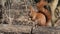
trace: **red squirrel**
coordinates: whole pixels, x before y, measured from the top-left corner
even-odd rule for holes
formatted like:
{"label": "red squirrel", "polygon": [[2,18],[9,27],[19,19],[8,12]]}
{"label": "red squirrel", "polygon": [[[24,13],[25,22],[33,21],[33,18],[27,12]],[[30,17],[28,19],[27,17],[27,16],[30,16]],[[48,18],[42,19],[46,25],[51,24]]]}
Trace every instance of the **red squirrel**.
{"label": "red squirrel", "polygon": [[47,26],[48,24],[51,20],[51,15],[50,11],[44,8],[44,5],[45,7],[48,3],[44,0],[39,0],[41,1],[36,4],[36,5],[39,12],[38,13],[30,6],[31,13],[30,14],[33,20],[37,20],[39,25],[43,26]]}
{"label": "red squirrel", "polygon": [[30,15],[32,18],[32,20],[37,20],[38,21],[38,25],[42,26],[46,26],[47,24],[46,25],[46,20],[45,15],[41,13],[37,13],[33,8],[31,5],[30,7],[29,7],[31,12]]}
{"label": "red squirrel", "polygon": [[51,15],[50,11],[44,8],[44,6],[48,5],[48,3],[44,0],[39,0],[41,1],[36,4],[38,11],[42,13],[46,16],[46,21],[47,19],[46,23],[48,23],[51,19]]}

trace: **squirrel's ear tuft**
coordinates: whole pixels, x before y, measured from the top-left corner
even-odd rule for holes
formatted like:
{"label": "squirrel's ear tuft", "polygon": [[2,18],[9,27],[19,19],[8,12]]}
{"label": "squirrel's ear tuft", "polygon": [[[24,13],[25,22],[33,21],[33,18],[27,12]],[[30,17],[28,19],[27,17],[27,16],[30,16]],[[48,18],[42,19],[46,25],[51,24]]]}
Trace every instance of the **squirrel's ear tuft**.
{"label": "squirrel's ear tuft", "polygon": [[47,6],[44,6],[44,8],[50,11],[51,11],[51,7],[49,5],[45,5]]}
{"label": "squirrel's ear tuft", "polygon": [[37,3],[41,1],[39,0],[33,0]]}
{"label": "squirrel's ear tuft", "polygon": [[55,0],[44,0],[47,1],[49,3],[50,3]]}
{"label": "squirrel's ear tuft", "polygon": [[0,5],[0,10],[2,7],[2,5]]}

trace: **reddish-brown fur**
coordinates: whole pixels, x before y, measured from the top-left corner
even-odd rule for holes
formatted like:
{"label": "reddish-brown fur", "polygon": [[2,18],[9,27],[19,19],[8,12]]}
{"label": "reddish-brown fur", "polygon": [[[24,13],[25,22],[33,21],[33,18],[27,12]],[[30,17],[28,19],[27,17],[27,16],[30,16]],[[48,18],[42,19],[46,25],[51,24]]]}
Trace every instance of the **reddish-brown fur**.
{"label": "reddish-brown fur", "polygon": [[37,20],[39,25],[44,26],[48,25],[46,23],[46,19],[44,14],[40,13],[38,13],[35,11],[34,10],[31,6],[30,8],[31,12],[30,15],[32,18],[32,20]]}
{"label": "reddish-brown fur", "polygon": [[44,13],[47,18],[47,23],[51,20],[51,16],[50,11],[49,11],[43,7],[48,4],[45,0],[41,0],[41,1],[37,3],[37,7],[39,11],[40,12]]}

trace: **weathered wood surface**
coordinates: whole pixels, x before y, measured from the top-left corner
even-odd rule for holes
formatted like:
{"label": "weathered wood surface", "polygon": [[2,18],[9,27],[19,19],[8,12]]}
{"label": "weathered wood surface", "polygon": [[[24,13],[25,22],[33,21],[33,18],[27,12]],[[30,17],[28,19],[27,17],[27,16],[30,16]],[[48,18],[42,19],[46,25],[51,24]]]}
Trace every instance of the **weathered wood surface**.
{"label": "weathered wood surface", "polygon": [[34,27],[32,33],[35,34],[59,34],[60,32],[60,28],[56,27],[42,27],[38,26],[40,27]]}
{"label": "weathered wood surface", "polygon": [[0,25],[0,31],[9,32],[19,32],[30,33],[31,31],[32,26],[31,28],[31,26],[19,25],[21,26],[17,25]]}
{"label": "weathered wood surface", "polygon": [[58,27],[43,27],[39,26],[37,27],[33,26],[35,27],[30,26],[26,25],[28,26],[24,25],[19,25],[21,26],[17,25],[7,25],[3,24],[5,25],[0,25],[0,31],[1,31],[5,33],[19,33],[24,34],[22,33],[27,34],[27,33],[30,34],[59,34],[60,32],[60,28]]}

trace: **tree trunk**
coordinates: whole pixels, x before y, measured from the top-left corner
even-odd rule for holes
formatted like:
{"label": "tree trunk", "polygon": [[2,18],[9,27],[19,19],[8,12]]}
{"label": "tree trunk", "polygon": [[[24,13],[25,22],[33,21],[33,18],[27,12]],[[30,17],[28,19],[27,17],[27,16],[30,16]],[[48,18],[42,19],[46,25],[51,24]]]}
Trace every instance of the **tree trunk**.
{"label": "tree trunk", "polygon": [[51,7],[52,19],[52,25],[54,25],[54,24],[57,19],[54,14],[56,8],[59,0],[55,0],[51,3]]}

